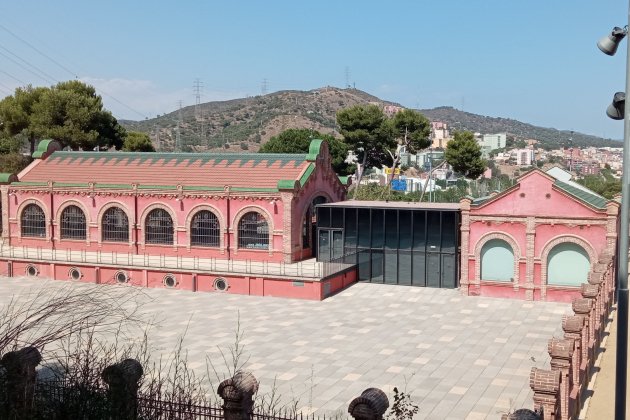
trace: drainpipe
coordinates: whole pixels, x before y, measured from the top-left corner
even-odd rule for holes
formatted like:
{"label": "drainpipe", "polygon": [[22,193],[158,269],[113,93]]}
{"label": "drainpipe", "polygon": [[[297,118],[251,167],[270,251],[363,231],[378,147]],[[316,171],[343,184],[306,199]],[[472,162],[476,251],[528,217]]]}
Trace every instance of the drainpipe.
{"label": "drainpipe", "polygon": [[135,250],[135,254],[138,255],[139,251],[138,238],[139,240],[138,227],[138,207],[137,184],[133,184],[132,187],[134,191],[134,238]]}
{"label": "drainpipe", "polygon": [[226,204],[227,208],[226,213],[226,230],[227,234],[226,241],[227,259],[229,260],[231,259],[230,244],[231,246],[230,233],[231,218],[230,213],[230,186],[225,186],[226,198]]}
{"label": "drainpipe", "polygon": [[50,188],[50,208],[49,212],[50,216],[50,237],[53,251],[55,249],[54,230],[54,190],[53,181],[49,181],[48,183]]}

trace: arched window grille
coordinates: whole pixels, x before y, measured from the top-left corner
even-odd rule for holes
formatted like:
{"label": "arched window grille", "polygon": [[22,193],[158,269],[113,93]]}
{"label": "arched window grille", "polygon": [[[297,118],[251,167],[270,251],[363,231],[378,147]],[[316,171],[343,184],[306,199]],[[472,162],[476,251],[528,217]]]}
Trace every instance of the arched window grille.
{"label": "arched window grille", "polygon": [[61,239],[75,239],[79,240],[86,239],[86,218],[84,212],[78,207],[74,205],[70,205],[63,210],[61,216]]}
{"label": "arched window grille", "polygon": [[267,221],[262,214],[255,212],[248,212],[240,219],[238,227],[238,247],[246,249],[269,249],[269,229]]}
{"label": "arched window grille", "polygon": [[201,210],[194,215],[192,219],[190,229],[191,245],[195,246],[216,247],[220,247],[220,225],[217,216],[209,210]]}
{"label": "arched window grille", "polygon": [[127,215],[120,207],[111,207],[103,213],[102,222],[102,241],[119,242],[129,242],[129,224]]}
{"label": "arched window grille", "polygon": [[149,212],[145,221],[145,242],[148,244],[173,244],[174,240],[174,230],[173,221],[170,215],[165,209],[158,208]]}
{"label": "arched window grille", "polygon": [[46,237],[46,225],[45,214],[41,207],[35,204],[28,204],[21,213],[21,237]]}

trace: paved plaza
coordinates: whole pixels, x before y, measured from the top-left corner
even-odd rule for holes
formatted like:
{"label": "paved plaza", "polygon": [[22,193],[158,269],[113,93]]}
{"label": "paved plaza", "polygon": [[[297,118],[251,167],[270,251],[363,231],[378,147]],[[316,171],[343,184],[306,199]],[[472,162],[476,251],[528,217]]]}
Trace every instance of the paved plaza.
{"label": "paved plaza", "polygon": [[[176,345],[179,337],[187,330],[184,342],[190,366],[202,374],[206,374],[206,355],[220,371],[225,365],[220,350],[226,355],[233,344],[238,317],[244,334],[240,344],[245,346],[246,367],[261,381],[260,394],[268,393],[274,384],[287,405],[296,400],[303,411],[319,414],[345,414],[350,401],[368,387],[382,388],[390,397],[393,387],[406,388],[420,408],[417,418],[434,419],[496,419],[511,409],[531,406],[529,375],[531,367],[548,367],[547,341],[554,335],[561,336],[561,315],[571,313],[567,304],[461,296],[457,290],[449,290],[359,283],[321,302],[213,293],[196,293],[163,289],[143,289],[144,309],[146,316],[157,316],[160,323],[151,330],[150,341],[154,352],[168,354]],[[55,282],[38,279],[0,278],[0,305],[6,303],[13,294],[24,294],[36,287],[56,287]]]}

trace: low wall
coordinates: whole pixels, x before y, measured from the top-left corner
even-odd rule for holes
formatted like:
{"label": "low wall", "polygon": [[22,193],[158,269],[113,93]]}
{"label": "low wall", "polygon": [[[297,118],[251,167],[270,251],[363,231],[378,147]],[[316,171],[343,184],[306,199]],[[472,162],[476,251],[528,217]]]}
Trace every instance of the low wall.
{"label": "low wall", "polygon": [[[71,281],[102,284],[111,284],[122,283],[140,287],[163,288],[192,291],[242,294],[247,295],[268,296],[314,300],[323,300],[357,281],[356,269],[350,269],[332,274],[322,279],[313,279],[269,276],[252,274],[248,275],[207,272],[198,270],[182,270],[163,268],[152,268],[128,266],[114,266],[101,264],[69,262],[44,262],[32,260],[22,260],[0,259],[0,275],[50,278],[63,281]],[[167,276],[172,277],[173,283],[166,282]],[[224,280],[221,285],[217,280]],[[225,288],[219,287],[225,284]]]}

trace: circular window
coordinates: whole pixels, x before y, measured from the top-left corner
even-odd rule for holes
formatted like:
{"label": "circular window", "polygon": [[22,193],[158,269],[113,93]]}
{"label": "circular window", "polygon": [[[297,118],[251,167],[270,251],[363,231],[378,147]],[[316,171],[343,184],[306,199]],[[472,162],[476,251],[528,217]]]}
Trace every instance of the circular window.
{"label": "circular window", "polygon": [[34,277],[38,275],[39,273],[39,272],[36,266],[29,264],[26,268],[26,275],[30,277]]}
{"label": "circular window", "polygon": [[121,270],[121,271],[116,272],[115,276],[114,276],[117,283],[126,283],[129,281],[129,277],[127,273],[126,272]]}
{"label": "circular window", "polygon": [[228,288],[228,283],[226,279],[222,278],[216,278],[214,282],[214,289],[218,291],[226,291]]}
{"label": "circular window", "polygon": [[166,287],[171,288],[175,287],[177,284],[177,282],[175,276],[171,274],[168,274],[164,276],[163,283]]}
{"label": "circular window", "polygon": [[82,276],[82,274],[80,270],[78,268],[74,267],[69,270],[69,276],[71,280],[80,280]]}

